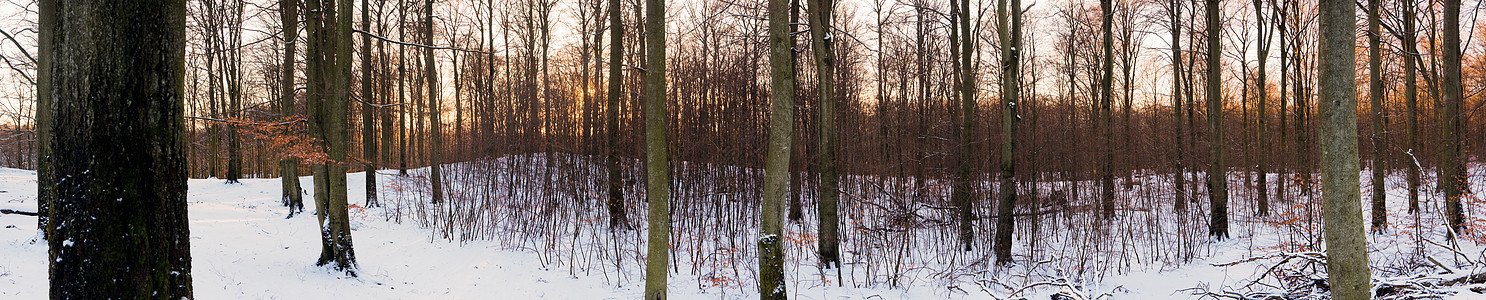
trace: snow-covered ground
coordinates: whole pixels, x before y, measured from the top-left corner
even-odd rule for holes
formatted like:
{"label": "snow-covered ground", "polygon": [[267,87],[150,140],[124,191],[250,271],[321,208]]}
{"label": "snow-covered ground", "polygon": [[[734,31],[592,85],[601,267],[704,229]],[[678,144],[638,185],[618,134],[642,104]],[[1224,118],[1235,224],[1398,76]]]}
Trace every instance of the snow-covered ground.
{"label": "snow-covered ground", "polygon": [[[189,209],[195,295],[200,299],[322,299],[330,297],[360,299],[638,299],[644,286],[634,266],[583,272],[547,262],[535,252],[486,240],[450,242],[411,221],[391,222],[382,208],[351,207],[353,236],[361,277],[353,278],[313,265],[320,251],[314,216],[306,214],[285,220],[285,209],[279,205],[279,179],[244,179],[241,184],[226,184],[216,179],[190,179]],[[1197,299],[1187,289],[1199,286],[1218,292],[1220,287],[1237,285],[1264,272],[1262,264],[1243,264],[1226,268],[1213,265],[1276,252],[1287,227],[1266,225],[1263,221],[1237,219],[1233,239],[1196,244],[1205,255],[1186,263],[1163,263],[1129,266],[1081,289],[1097,294],[1110,293],[1109,299]],[[951,272],[951,278],[929,272],[905,272],[904,287],[890,288],[882,283],[863,288],[839,287],[822,279],[821,272],[805,259],[791,258],[789,294],[795,299],[992,299],[1009,294],[1005,289],[1061,277],[1045,268],[1033,268],[1036,276],[1021,276],[1027,266],[979,271]],[[47,295],[46,244],[38,240],[34,217],[0,214],[0,286],[0,299],[44,299]],[[751,283],[716,286],[698,286],[707,280],[682,269],[670,275],[670,295],[675,299],[750,299],[758,297]],[[1393,266],[1413,245],[1406,213],[1392,213],[1397,232],[1371,235],[1374,268]],[[0,168],[0,208],[31,211],[35,209],[35,172]],[[349,174],[350,203],[361,204],[364,174]],[[1017,296],[1043,300],[1062,287],[1046,286]],[[1402,208],[1402,189],[1390,189],[1390,208]],[[1486,299],[1486,295],[1463,291],[1446,299]],[[1480,245],[1462,240],[1465,253],[1480,254]],[[744,278],[752,278],[752,260],[743,260]],[[313,182],[307,177],[301,181],[307,191]],[[393,189],[395,181],[383,180],[383,185]],[[313,211],[313,201],[306,195],[307,208]],[[1207,230],[1202,227],[1172,230]],[[1426,225],[1426,232],[1439,227]],[[804,252],[795,248],[791,256]]]}

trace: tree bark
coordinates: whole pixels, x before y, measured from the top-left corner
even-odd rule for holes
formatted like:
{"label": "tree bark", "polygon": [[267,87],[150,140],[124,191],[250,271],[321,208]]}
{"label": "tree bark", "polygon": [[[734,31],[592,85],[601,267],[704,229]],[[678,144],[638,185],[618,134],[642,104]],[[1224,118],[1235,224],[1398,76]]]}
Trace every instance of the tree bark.
{"label": "tree bark", "polygon": [[758,244],[759,250],[759,284],[760,298],[765,300],[786,299],[786,290],[783,264],[784,258],[782,235],[782,207],[789,178],[788,174],[794,121],[794,81],[784,79],[793,77],[788,17],[789,4],[787,0],[770,0],[768,4],[771,91],[770,96],[770,113],[763,195],[760,212],[761,223]]}
{"label": "tree bark", "polygon": [[1174,127],[1176,131],[1175,152],[1174,157],[1175,169],[1173,173],[1175,189],[1174,209],[1178,211],[1185,211],[1188,203],[1186,196],[1186,178],[1184,162],[1185,161],[1183,119],[1182,79],[1180,75],[1182,71],[1181,28],[1180,19],[1182,6],[1178,0],[1172,0],[1170,4],[1171,14],[1171,51],[1173,71],[1172,76],[1172,92]]}
{"label": "tree bark", "polygon": [[[297,40],[299,16],[297,0],[280,0],[279,4],[283,29],[283,34],[285,46],[281,66],[279,113],[286,117],[295,117],[295,88],[294,84],[295,62],[295,52]],[[298,159],[287,155],[280,161],[281,177],[281,199],[284,205],[289,207],[289,217],[291,218],[298,212],[302,212],[304,208],[302,197],[303,193],[298,175]]]}
{"label": "tree bark", "polygon": [[840,197],[836,141],[835,137],[836,129],[836,99],[834,95],[835,83],[834,40],[831,32],[834,4],[832,0],[811,0],[809,9],[812,52],[815,58],[818,84],[819,118],[818,134],[820,151],[820,178],[818,206],[818,222],[819,252],[821,263],[827,268],[840,267],[838,232],[838,204]]}
{"label": "tree bark", "polygon": [[1409,162],[1407,167],[1408,195],[1408,212],[1416,215],[1419,211],[1419,194],[1421,171],[1419,161],[1416,154],[1420,146],[1418,129],[1417,76],[1416,58],[1418,57],[1417,38],[1415,31],[1415,7],[1412,1],[1399,1],[1402,7],[1400,16],[1403,20],[1403,28],[1401,42],[1403,49],[1405,74],[1403,79],[1405,84],[1404,92],[1406,107],[1406,153],[1409,157]]}
{"label": "tree bark", "polygon": [[[376,128],[377,118],[380,108],[370,105],[383,96],[374,93],[371,72],[372,45],[369,34],[363,34],[361,48],[361,68],[360,89],[363,101],[361,107],[363,168],[365,179],[365,207],[375,207],[380,206],[378,200],[376,171],[378,167],[378,154]],[[370,19],[368,13],[368,0],[362,0],[361,6],[361,31],[370,33]]]}
{"label": "tree bark", "polygon": [[357,267],[352,243],[347,206],[346,172],[347,126],[346,120],[350,66],[350,12],[339,8],[351,8],[350,0],[312,0],[306,2],[309,39],[311,43],[308,50],[310,77],[309,98],[310,128],[317,150],[325,152],[325,161],[314,165],[315,179],[315,199],[322,244],[322,252],[316,264],[322,266],[329,264],[335,270],[344,272],[349,276],[356,276]]}
{"label": "tree bark", "polygon": [[[437,205],[443,201],[442,163],[443,159],[442,148],[442,131],[440,103],[441,88],[439,82],[434,49],[425,47],[425,76],[430,125],[429,126],[429,136],[428,157],[430,168],[429,174],[431,202]],[[433,9],[432,0],[426,0],[424,8],[425,15],[424,24],[424,38],[428,45],[432,45],[434,41],[433,36]]]}
{"label": "tree bark", "polygon": [[38,39],[35,117],[36,147],[38,195],[37,199],[38,209],[38,230],[44,239],[51,236],[53,228],[49,227],[49,220],[53,214],[52,209],[56,200],[55,187],[52,183],[57,181],[50,161],[52,130],[52,69],[55,47],[54,42],[57,26],[57,0],[38,0]]}
{"label": "tree bark", "polygon": [[667,292],[666,284],[671,223],[669,209],[669,156],[667,138],[666,103],[667,99],[665,78],[666,72],[666,9],[664,0],[646,0],[645,32],[646,42],[645,99],[644,112],[645,130],[648,218],[649,226],[647,247],[645,300],[665,300]]}
{"label": "tree bark", "polygon": [[1463,96],[1461,65],[1461,44],[1459,16],[1461,4],[1461,0],[1444,0],[1443,34],[1442,43],[1443,60],[1441,64],[1443,70],[1441,86],[1442,98],[1440,117],[1444,127],[1440,129],[1442,136],[1442,148],[1440,162],[1441,177],[1439,183],[1444,194],[1448,223],[1453,233],[1461,233],[1464,227],[1463,207],[1461,201],[1466,184],[1465,177],[1462,135],[1464,131],[1462,106]]}
{"label": "tree bark", "polygon": [[620,98],[622,91],[623,75],[621,71],[623,51],[623,30],[624,26],[621,16],[620,0],[609,0],[610,41],[609,72],[607,85],[606,122],[605,128],[607,153],[606,158],[608,200],[607,205],[610,216],[610,228],[628,228],[627,218],[624,211],[621,171],[619,161],[619,122]]}
{"label": "tree bark", "polygon": [[1101,72],[1099,87],[1098,122],[1101,158],[1098,171],[1101,195],[1100,199],[1101,215],[1106,220],[1113,219],[1114,212],[1115,193],[1113,167],[1114,156],[1112,124],[1111,120],[1112,112],[1113,44],[1112,24],[1113,14],[1113,0],[1101,0],[1100,4],[1101,10],[1102,53]]}
{"label": "tree bark", "polygon": [[1258,152],[1255,171],[1259,174],[1256,181],[1257,195],[1256,203],[1258,216],[1268,216],[1269,208],[1268,157],[1273,152],[1268,147],[1268,115],[1267,70],[1267,60],[1269,53],[1270,37],[1266,31],[1269,25],[1264,21],[1263,0],[1253,0],[1256,20],[1254,25],[1257,29],[1258,34],[1257,49],[1257,66],[1255,87],[1257,100],[1257,120],[1256,139]]}
{"label": "tree bark", "polygon": [[49,72],[52,121],[50,149],[64,149],[46,157],[53,176],[48,179],[56,198],[52,208],[49,270],[52,299],[147,298],[193,299],[190,248],[186,198],[187,174],[184,133],[184,70],[186,1],[91,0],[50,2],[57,30],[51,36]]}
{"label": "tree bark", "polygon": [[1229,236],[1227,215],[1228,197],[1226,169],[1223,153],[1225,143],[1223,125],[1223,102],[1221,88],[1221,66],[1220,62],[1221,38],[1220,0],[1206,0],[1207,28],[1207,61],[1206,92],[1207,110],[1211,137],[1210,142],[1211,164],[1207,174],[1211,209],[1210,230],[1209,235],[1218,239],[1224,239]]}
{"label": "tree bark", "polygon": [[998,215],[994,250],[998,263],[1004,264],[1012,262],[1011,249],[1015,223],[1013,215],[1018,196],[1016,191],[1015,160],[1017,129],[1020,119],[1019,108],[1020,102],[1020,61],[1022,13],[1020,0],[1000,0],[998,4],[997,12],[999,39],[1002,46],[1002,60],[1001,94],[1003,105],[1000,156],[1000,189],[997,207]]}
{"label": "tree bark", "polygon": [[1360,198],[1358,140],[1356,128],[1355,67],[1355,10],[1351,1],[1329,0],[1319,2],[1319,49],[1318,61],[1320,132],[1324,217],[1324,224],[1328,269],[1335,299],[1369,299],[1371,295],[1365,231],[1362,221]]}
{"label": "tree bark", "polygon": [[1386,229],[1387,219],[1385,196],[1384,149],[1382,144],[1383,124],[1383,89],[1381,63],[1381,36],[1379,14],[1381,0],[1368,0],[1368,44],[1369,94],[1371,113],[1371,130],[1370,141],[1372,148],[1371,183],[1372,187],[1371,196],[1372,212],[1371,229],[1376,232]]}

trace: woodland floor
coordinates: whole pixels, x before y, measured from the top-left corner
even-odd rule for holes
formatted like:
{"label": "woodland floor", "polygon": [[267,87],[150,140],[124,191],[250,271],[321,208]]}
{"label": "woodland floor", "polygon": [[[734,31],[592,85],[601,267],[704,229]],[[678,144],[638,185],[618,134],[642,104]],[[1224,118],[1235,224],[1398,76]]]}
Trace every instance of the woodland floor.
{"label": "woodland floor", "polygon": [[[244,179],[241,184],[225,184],[219,179],[192,179],[188,196],[195,295],[200,299],[324,299],[330,297],[359,299],[638,299],[643,289],[642,271],[634,267],[577,271],[568,264],[555,263],[528,248],[484,240],[461,242],[437,238],[436,229],[419,226],[418,222],[389,220],[386,208],[351,207],[355,246],[361,276],[354,278],[313,265],[320,249],[315,217],[307,214],[285,219],[285,209],[279,205],[279,179]],[[1225,286],[1238,285],[1266,270],[1259,263],[1217,268],[1211,265],[1278,252],[1294,227],[1275,222],[1236,218],[1232,240],[1200,243],[1202,256],[1184,263],[1152,263],[1127,266],[1096,283],[1078,284],[1086,294],[1110,294],[1105,299],[1199,299],[1184,288],[1205,287],[1214,292]],[[1056,270],[1034,267],[983,267],[949,276],[934,272],[906,272],[896,289],[883,284],[838,288],[833,275],[823,277],[810,258],[800,258],[801,249],[791,250],[789,291],[793,299],[995,299],[1007,296],[1017,286],[1062,278]],[[0,214],[0,288],[0,299],[43,299],[47,297],[46,244],[37,240],[34,217]],[[1391,215],[1397,230],[1369,236],[1374,270],[1389,268],[1402,275],[1413,271],[1397,269],[1421,264],[1409,258],[1414,248],[1413,225],[1407,214],[1399,211]],[[669,278],[672,299],[752,299],[758,296],[752,283],[713,285],[682,267]],[[0,168],[0,208],[35,210],[35,172]],[[1465,271],[1470,270],[1470,260],[1481,261],[1482,246],[1475,240],[1464,238],[1459,241],[1461,251],[1473,257],[1454,259],[1445,248],[1430,245],[1426,253]],[[350,203],[362,203],[363,174],[349,174]],[[1016,296],[1042,300],[1064,287],[1044,286]],[[1390,207],[1402,208],[1403,189],[1390,186]],[[1461,289],[1443,299],[1486,299],[1483,295]],[[755,262],[746,259],[737,263],[749,279]],[[1420,232],[1440,231],[1442,226],[1424,225]],[[384,180],[384,186],[393,189],[398,181]],[[1169,228],[1176,231],[1203,230],[1207,228]],[[302,181],[308,191],[313,181],[306,177]],[[307,208],[313,210],[313,201],[306,195]],[[1438,218],[1425,218],[1422,224],[1429,224]]]}

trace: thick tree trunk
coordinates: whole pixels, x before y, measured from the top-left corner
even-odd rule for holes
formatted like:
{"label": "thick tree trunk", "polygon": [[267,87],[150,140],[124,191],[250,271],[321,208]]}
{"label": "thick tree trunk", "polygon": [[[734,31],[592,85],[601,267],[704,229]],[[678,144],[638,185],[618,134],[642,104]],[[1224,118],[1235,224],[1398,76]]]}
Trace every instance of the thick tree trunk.
{"label": "thick tree trunk", "polygon": [[311,44],[307,54],[310,73],[309,96],[310,129],[318,150],[324,152],[326,161],[313,166],[315,179],[314,192],[322,244],[322,252],[316,264],[327,265],[350,276],[355,276],[357,269],[351,236],[347,206],[346,172],[347,128],[346,118],[350,69],[350,12],[339,8],[351,8],[350,0],[314,0],[306,2],[309,39]]}
{"label": "thick tree trunk", "polygon": [[45,157],[53,175],[48,179],[56,198],[50,210],[52,225],[49,243],[50,294],[53,299],[154,298],[193,299],[190,248],[186,200],[187,176],[184,130],[184,107],[185,1],[92,0],[50,2],[56,26],[50,40],[49,57],[58,63],[48,64],[52,118],[50,149],[65,149]]}
{"label": "thick tree trunk", "polygon": [[647,247],[645,300],[665,299],[667,292],[666,284],[671,223],[669,209],[669,158],[667,137],[666,90],[666,60],[665,0],[646,0],[645,32],[646,42],[645,99],[644,112],[645,130],[648,218],[649,225]]}
{"label": "thick tree trunk", "polygon": [[1356,127],[1355,68],[1356,12],[1351,1],[1330,0],[1320,2],[1318,71],[1321,121],[1320,133],[1325,237],[1327,247],[1328,267],[1334,299],[1369,299],[1371,295],[1365,231],[1362,221],[1360,198],[1358,143]]}
{"label": "thick tree trunk", "polygon": [[794,80],[784,80],[793,76],[789,30],[787,15],[789,3],[785,0],[769,0],[769,37],[771,90],[769,127],[763,195],[760,212],[761,223],[758,244],[759,250],[759,284],[760,298],[765,300],[786,299],[782,222],[782,208],[787,187],[794,119]]}

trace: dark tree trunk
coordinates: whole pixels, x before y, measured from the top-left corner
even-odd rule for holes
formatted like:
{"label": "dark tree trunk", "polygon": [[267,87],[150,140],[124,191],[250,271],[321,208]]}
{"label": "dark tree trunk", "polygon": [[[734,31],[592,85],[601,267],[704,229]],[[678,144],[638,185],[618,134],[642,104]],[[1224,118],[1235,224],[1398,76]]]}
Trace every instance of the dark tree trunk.
{"label": "dark tree trunk", "polygon": [[[285,45],[281,67],[279,113],[286,117],[297,117],[295,110],[295,88],[294,84],[295,60],[295,53],[298,31],[299,14],[298,9],[298,1],[292,0],[280,0],[280,9],[284,41]],[[282,201],[285,206],[289,207],[289,217],[293,217],[298,212],[302,212],[304,208],[302,197],[303,193],[298,175],[298,162],[297,158],[287,156],[280,161]]]}
{"label": "dark tree trunk", "polygon": [[621,71],[623,51],[623,30],[624,26],[621,16],[620,0],[609,0],[610,42],[611,43],[607,92],[607,99],[605,108],[606,120],[605,126],[606,142],[606,158],[608,202],[607,202],[611,228],[628,228],[628,224],[624,209],[621,172],[619,161],[619,121],[620,99],[622,92],[623,75]]}
{"label": "dark tree trunk", "polygon": [[51,149],[60,149],[46,158],[54,173],[53,183],[56,201],[51,210],[55,226],[50,237],[50,290],[52,299],[155,298],[192,298],[190,246],[186,203],[187,177],[183,114],[184,108],[185,1],[96,0],[55,2],[56,25],[51,56],[58,63],[50,65],[52,107]]}
{"label": "dark tree trunk", "polygon": [[1207,172],[1211,211],[1209,235],[1218,239],[1228,238],[1228,195],[1225,160],[1223,156],[1225,143],[1223,127],[1223,102],[1221,88],[1221,65],[1219,61],[1221,48],[1220,0],[1206,0],[1207,28],[1207,57],[1206,96],[1209,124],[1211,163]]}
{"label": "dark tree trunk", "polygon": [[57,24],[57,0],[38,0],[38,39],[35,122],[38,195],[38,228],[44,238],[49,237],[52,229],[49,225],[51,210],[56,198],[54,191],[56,179],[49,160],[52,125],[52,66],[54,46],[54,37]]}
{"label": "dark tree trunk", "polygon": [[325,154],[326,161],[314,165],[314,196],[322,242],[322,252],[316,265],[328,265],[351,276],[355,276],[357,268],[352,242],[347,206],[346,172],[347,128],[346,118],[350,69],[350,12],[342,9],[351,7],[350,0],[306,0],[307,15],[306,19],[310,43],[308,51],[309,99],[307,104],[311,134],[315,139],[315,148]]}

